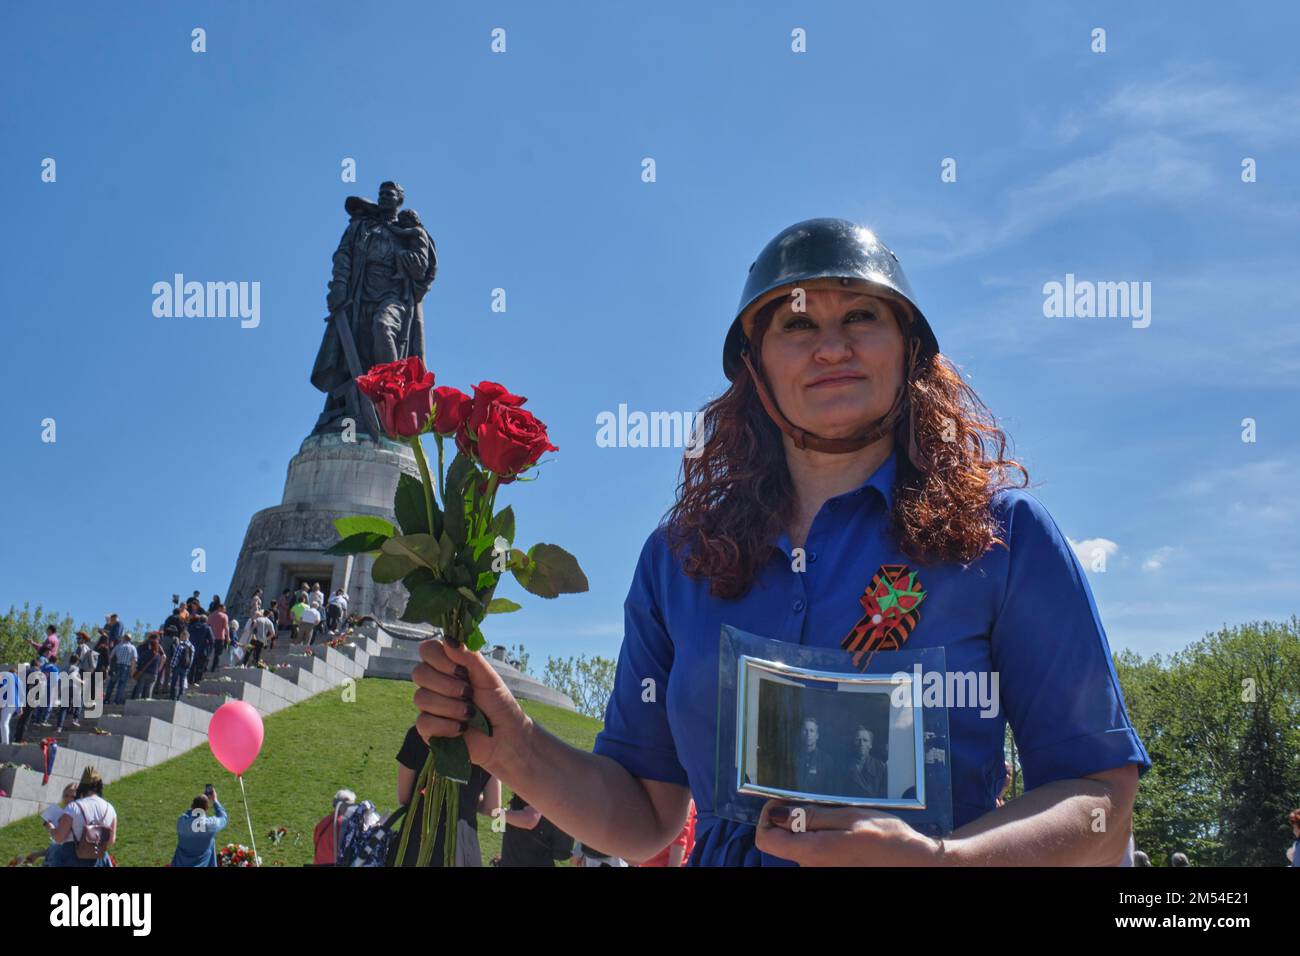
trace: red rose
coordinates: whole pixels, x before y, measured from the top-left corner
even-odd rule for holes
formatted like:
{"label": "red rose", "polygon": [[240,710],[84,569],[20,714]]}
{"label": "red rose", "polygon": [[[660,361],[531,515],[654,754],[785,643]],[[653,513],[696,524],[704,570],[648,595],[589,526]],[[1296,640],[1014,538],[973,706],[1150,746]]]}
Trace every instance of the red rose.
{"label": "red rose", "polygon": [[560,450],[549,442],[545,425],[526,410],[498,402],[491,405],[486,420],[478,430],[478,455],[485,468],[501,476],[503,483],[513,479],[514,475],[534,464],[544,452]]}
{"label": "red rose", "polygon": [[497,403],[511,407],[520,407],[526,402],[526,398],[509,393],[504,387],[495,382],[483,381],[474,387],[474,396],[468,415],[460,424],[456,431],[456,447],[464,454],[471,457],[477,455],[473,444],[477,440],[478,430],[487,418],[492,404]]}
{"label": "red rose", "polygon": [[487,419],[490,408],[494,403],[512,407],[520,407],[525,404],[526,398],[509,393],[504,387],[494,382],[484,381],[474,387],[473,407],[468,420],[468,427],[470,432],[477,435],[479,429]]}
{"label": "red rose", "polygon": [[439,435],[447,435],[458,431],[469,417],[474,401],[468,396],[453,387],[443,386],[434,389],[436,412],[432,430]]}
{"label": "red rose", "polygon": [[395,438],[407,438],[421,434],[433,408],[434,375],[426,369],[421,358],[413,356],[400,361],[373,366],[368,372],[355,380],[359,390],[372,400],[382,426],[389,436]]}

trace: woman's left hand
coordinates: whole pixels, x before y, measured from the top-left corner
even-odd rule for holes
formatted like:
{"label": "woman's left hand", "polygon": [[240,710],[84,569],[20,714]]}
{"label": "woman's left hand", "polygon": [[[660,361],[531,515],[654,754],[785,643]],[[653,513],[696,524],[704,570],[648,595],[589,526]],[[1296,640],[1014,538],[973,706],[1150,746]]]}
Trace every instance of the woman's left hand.
{"label": "woman's left hand", "polygon": [[895,815],[876,809],[797,804],[770,799],[764,807],[756,829],[755,845],[760,851],[806,866],[936,866],[945,864],[943,842],[921,834]]}

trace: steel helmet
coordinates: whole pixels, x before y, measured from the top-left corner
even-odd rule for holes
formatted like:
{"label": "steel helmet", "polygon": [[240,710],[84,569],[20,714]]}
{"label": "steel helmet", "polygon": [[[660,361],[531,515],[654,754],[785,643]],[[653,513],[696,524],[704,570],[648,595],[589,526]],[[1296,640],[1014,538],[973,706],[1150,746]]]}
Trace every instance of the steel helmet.
{"label": "steel helmet", "polygon": [[[838,453],[854,451],[878,439],[908,410],[907,387],[916,370],[932,360],[939,350],[936,337],[918,306],[896,255],[868,228],[840,218],[816,218],[790,225],[768,242],[751,265],[736,314],[724,342],[723,371],[733,382],[743,369],[748,369],[764,406],[777,425],[795,441],[797,447]],[[859,287],[901,306],[899,318],[906,344],[907,378],[888,413],[854,438],[821,438],[789,422],[776,405],[749,349],[754,316],[766,305],[785,296],[801,284],[824,279],[839,279],[842,286]],[[917,458],[914,436],[909,452]]]}
{"label": "steel helmet", "polygon": [[727,378],[733,381],[742,367],[740,356],[748,337],[747,323],[763,305],[807,281],[825,278],[840,278],[845,285],[860,285],[869,291],[903,303],[913,322],[913,333],[921,339],[921,353],[927,357],[939,351],[937,340],[928,322],[915,302],[912,291],[896,255],[867,228],[843,219],[819,218],[800,222],[786,228],[769,241],[751,265],[736,314],[724,344],[723,366]]}

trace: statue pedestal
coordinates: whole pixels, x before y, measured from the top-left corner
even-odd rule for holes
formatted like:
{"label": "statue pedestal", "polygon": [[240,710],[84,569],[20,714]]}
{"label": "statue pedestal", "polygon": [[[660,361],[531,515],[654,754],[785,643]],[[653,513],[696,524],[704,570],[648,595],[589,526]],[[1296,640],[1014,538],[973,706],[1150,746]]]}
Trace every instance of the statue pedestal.
{"label": "statue pedestal", "polygon": [[250,521],[226,598],[227,611],[241,623],[247,620],[252,595],[256,587],[263,587],[263,607],[269,607],[284,589],[294,590],[300,582],[318,583],[328,596],[341,586],[348,595],[350,615],[370,615],[393,631],[414,637],[428,635],[432,628],[398,622],[407,598],[402,583],[377,584],[369,577],[373,559],[365,555],[335,556],[322,553],[339,539],[333,522],[336,518],[364,514],[376,515],[396,524],[391,506],[400,472],[420,477],[414,455],[408,446],[382,438],[377,442],[359,434],[356,442],[346,442],[336,433],[309,436],[289,464],[281,505],[258,511]]}

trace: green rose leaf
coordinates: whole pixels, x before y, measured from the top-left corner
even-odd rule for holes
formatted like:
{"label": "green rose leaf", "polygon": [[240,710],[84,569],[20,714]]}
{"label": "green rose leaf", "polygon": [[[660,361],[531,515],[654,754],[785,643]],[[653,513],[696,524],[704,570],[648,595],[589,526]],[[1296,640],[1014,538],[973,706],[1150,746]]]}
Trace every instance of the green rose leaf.
{"label": "green rose leaf", "polygon": [[478,651],[487,643],[479,628],[476,626],[472,632],[465,640],[466,647],[471,651]]}
{"label": "green rose leaf", "polygon": [[365,532],[369,532],[387,537],[392,537],[398,533],[396,528],[389,522],[376,516],[360,515],[335,519],[333,524],[343,539]]}
{"label": "green rose leaf", "polygon": [[466,517],[466,504],[462,492],[453,492],[449,484],[446,491],[446,511],[444,517],[444,530],[450,537],[454,544],[458,546],[467,539],[469,524]]}
{"label": "green rose leaf", "polygon": [[489,736],[492,736],[493,731],[490,723],[480,710],[476,708],[473,716],[467,720],[469,727],[477,729]]}
{"label": "green rose leaf", "polygon": [[433,506],[434,529],[428,527],[423,481],[403,472],[399,477],[394,503],[394,510],[403,533],[409,535],[428,533],[436,536],[441,533],[442,514],[435,502]]}
{"label": "green rose leaf", "polygon": [[492,547],[495,540],[495,534],[490,531],[468,543],[472,548],[472,554],[474,562],[478,562],[484,551]]}
{"label": "green rose leaf", "polygon": [[454,560],[456,552],[456,545],[444,530],[439,537],[439,565],[440,569],[445,569],[451,565]]}
{"label": "green rose leaf", "polygon": [[324,553],[334,555],[351,555],[379,551],[382,545],[388,538],[384,535],[369,531],[365,531],[350,535],[326,549]]}
{"label": "green rose leaf", "polygon": [[448,470],[446,481],[446,491],[449,498],[453,492],[463,494],[467,481],[477,470],[472,460],[459,451]]}
{"label": "green rose leaf", "polygon": [[460,596],[457,590],[444,582],[437,581],[431,578],[417,580],[414,587],[410,587],[410,598],[400,620],[410,623],[424,623],[437,624],[454,607]]}
{"label": "green rose leaf", "polygon": [[409,592],[414,591],[416,587],[420,585],[437,581],[436,577],[429,569],[422,567],[418,567],[407,575],[402,578],[402,582]]}
{"label": "green rose leaf", "polygon": [[508,599],[502,598],[493,598],[487,607],[487,614],[502,613],[509,613],[521,609],[521,605]]}
{"label": "green rose leaf", "polygon": [[[434,768],[439,775],[458,783],[468,783],[471,773],[471,766],[467,747],[462,737],[435,737],[430,739],[429,746],[434,755]],[[411,824],[418,822],[412,819]]]}
{"label": "green rose leaf", "polygon": [[458,593],[475,605],[481,605],[481,602],[476,594],[466,586],[461,586],[457,588]]}
{"label": "green rose leaf", "polygon": [[508,543],[513,544],[515,533],[515,517],[511,507],[507,506],[493,517],[490,526],[490,531],[494,541],[497,535],[504,537]]}
{"label": "green rose leaf", "polygon": [[484,571],[479,574],[475,583],[475,590],[480,591],[487,587],[495,585],[497,578],[496,573],[491,571]]}
{"label": "green rose leaf", "polygon": [[467,541],[469,526],[466,515],[470,507],[470,496],[465,493],[474,491],[466,486],[477,477],[478,471],[470,457],[458,453],[447,473],[445,492],[446,501],[445,528],[458,548]]}
{"label": "green rose leaf", "polygon": [[422,565],[434,570],[440,570],[441,549],[437,541],[430,534],[415,534],[393,537],[383,543],[382,550],[385,555],[404,557],[413,565]]}
{"label": "green rose leaf", "polygon": [[413,571],[415,566],[406,556],[386,553],[381,553],[379,557],[375,559],[371,572],[372,579],[377,583],[393,583],[401,580]]}
{"label": "green rose leaf", "polygon": [[525,569],[513,569],[516,578],[523,587],[531,593],[544,598],[553,598],[563,593],[576,593],[588,591],[589,583],[573,555],[556,545],[540,543],[529,549],[528,556],[531,560]]}

